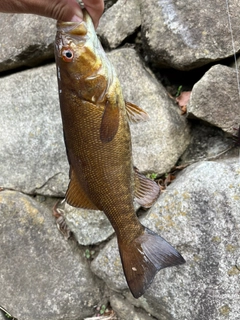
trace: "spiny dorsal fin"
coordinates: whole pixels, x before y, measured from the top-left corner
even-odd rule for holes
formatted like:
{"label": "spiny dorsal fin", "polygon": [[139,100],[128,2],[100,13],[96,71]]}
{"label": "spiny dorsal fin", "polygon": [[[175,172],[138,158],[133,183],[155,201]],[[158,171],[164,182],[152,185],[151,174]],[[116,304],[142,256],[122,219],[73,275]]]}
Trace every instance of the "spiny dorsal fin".
{"label": "spiny dorsal fin", "polygon": [[132,103],[128,102],[125,102],[126,109],[127,115],[129,122],[132,122],[137,123],[143,121],[147,121],[149,120],[149,116],[146,112],[136,105]]}
{"label": "spiny dorsal fin", "polygon": [[159,270],[168,267],[179,265],[186,262],[179,252],[160,236],[148,229],[143,227],[143,233],[131,242],[126,244],[120,239],[118,239],[119,248],[124,272],[129,288],[135,298],[139,298],[148,288],[152,282],[154,277]]}
{"label": "spiny dorsal fin", "polygon": [[150,208],[156,200],[158,197],[160,193],[160,189],[156,182],[152,180],[147,178],[143,175],[138,172],[136,168],[134,168],[135,170],[135,196],[136,200],[139,204],[145,208]]}
{"label": "spiny dorsal fin", "polygon": [[100,138],[102,142],[106,143],[112,141],[116,134],[118,130],[119,122],[119,113],[118,96],[115,104],[111,104],[111,103],[108,99],[106,102],[105,107],[102,118],[100,130]]}
{"label": "spiny dorsal fin", "polygon": [[70,170],[71,179],[70,181],[67,192],[65,197],[68,204],[74,207],[87,209],[98,210],[98,208],[93,204],[84,190],[77,179],[75,174],[73,170],[71,168]]}

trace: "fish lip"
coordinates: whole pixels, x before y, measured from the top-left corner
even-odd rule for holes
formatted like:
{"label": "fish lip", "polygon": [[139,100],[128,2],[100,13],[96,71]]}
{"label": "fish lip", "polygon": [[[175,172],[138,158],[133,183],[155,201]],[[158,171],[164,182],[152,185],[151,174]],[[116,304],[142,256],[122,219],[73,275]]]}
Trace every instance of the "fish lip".
{"label": "fish lip", "polygon": [[70,26],[76,26],[82,23],[84,21],[79,22],[73,21],[64,21],[58,20],[57,23],[57,28],[62,28]]}
{"label": "fish lip", "polygon": [[84,23],[84,21],[78,22],[69,22],[61,21],[57,21],[57,31],[61,31],[68,32],[78,27],[82,24]]}
{"label": "fish lip", "polygon": [[77,22],[66,22],[58,21],[57,24],[57,34],[64,34],[77,38],[83,38],[87,36],[88,32],[87,24],[85,21]]}

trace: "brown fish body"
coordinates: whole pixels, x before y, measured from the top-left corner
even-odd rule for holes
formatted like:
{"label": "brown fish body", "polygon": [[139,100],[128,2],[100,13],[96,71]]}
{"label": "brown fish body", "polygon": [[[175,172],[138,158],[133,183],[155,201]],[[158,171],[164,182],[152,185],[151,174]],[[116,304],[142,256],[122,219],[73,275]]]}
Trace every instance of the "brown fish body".
{"label": "brown fish body", "polygon": [[143,111],[135,105],[125,103],[118,78],[113,67],[107,58],[96,35],[91,19],[85,10],[83,23],[58,23],[58,30],[56,40],[56,58],[60,101],[65,141],[70,168],[70,182],[66,197],[68,203],[76,207],[102,210],[107,216],[116,232],[124,271],[130,289],[135,297],[142,295],[151,282],[157,271],[167,266],[179,264],[185,262],[180,254],[162,238],[143,227],[138,220],[134,210],[133,201],[135,196],[143,206],[149,207],[159,194],[158,186],[153,182],[137,173],[133,168],[131,146],[131,137],[128,121],[129,117],[136,121],[147,116]]}

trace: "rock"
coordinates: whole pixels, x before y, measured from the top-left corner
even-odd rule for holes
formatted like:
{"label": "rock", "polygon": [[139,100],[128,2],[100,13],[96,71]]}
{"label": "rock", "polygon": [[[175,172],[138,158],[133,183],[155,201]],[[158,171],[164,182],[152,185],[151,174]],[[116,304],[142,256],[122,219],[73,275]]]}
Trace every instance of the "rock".
{"label": "rock", "polygon": [[[240,219],[239,214],[240,206],[239,187],[240,183],[239,158],[235,158],[216,162],[205,161],[190,166],[181,173],[160,197],[156,204],[150,209],[142,224],[160,234],[182,253],[186,261],[186,265],[164,269],[157,274],[151,286],[141,298],[137,300],[132,297],[130,293],[125,294],[128,300],[136,306],[141,307],[158,319],[164,320],[207,319],[223,320],[227,318],[233,320],[237,320],[239,316],[239,302],[236,298],[238,294],[238,280],[240,272],[236,267],[239,262],[240,249],[239,231]],[[115,241],[110,250],[107,246],[99,253],[97,264],[94,260],[91,269],[99,275],[114,290],[124,289],[124,280],[118,278],[122,268],[116,261],[117,245]]]}
{"label": "rock", "polygon": [[237,148],[231,149],[235,143],[234,140],[227,137],[225,133],[220,129],[213,126],[206,125],[201,122],[197,121],[192,121],[191,134],[191,142],[186,150],[181,157],[178,164],[187,164],[198,161],[207,160],[213,160],[216,158],[229,156],[231,154],[229,153],[237,155],[238,151]]}
{"label": "rock", "polygon": [[64,210],[64,215],[67,224],[70,229],[73,233],[79,244],[84,245],[92,245],[104,241],[110,237],[114,232],[114,231],[109,221],[103,212],[98,210],[91,210],[74,208],[66,204]]}
{"label": "rock", "polygon": [[0,79],[1,92],[0,103],[0,186],[11,189],[19,190],[29,194],[33,193],[57,196],[63,196],[67,187],[68,181],[68,173],[69,169],[63,140],[62,127],[58,100],[57,85],[55,65],[48,65],[43,67],[20,72]]}
{"label": "rock", "polygon": [[95,257],[91,264],[91,269],[99,278],[103,279],[107,286],[113,290],[118,292],[124,290],[128,288],[123,272],[120,258],[118,248],[116,237],[110,240],[100,252],[96,258]]}
{"label": "rock", "polygon": [[57,229],[50,210],[30,197],[17,192],[3,190],[0,194],[0,210],[1,214],[0,231],[0,267],[1,271],[0,284],[1,288],[0,297],[1,304],[12,314],[19,319],[32,320],[40,320],[81,319],[94,313],[93,308],[101,299],[101,283],[93,276],[85,259],[83,250],[78,247],[74,241],[65,241]]}
{"label": "rock", "polygon": [[194,85],[187,108],[188,112],[188,117],[196,117],[210,124],[220,128],[226,132],[231,134],[235,133],[234,129],[240,124],[239,101],[239,95],[236,74],[236,70],[222,65],[215,65]]}
{"label": "rock", "polygon": [[123,93],[126,101],[134,103],[146,111],[150,117],[149,121],[131,125],[132,140],[133,146],[133,156],[134,162],[140,171],[150,172],[165,173],[173,167],[190,142],[189,127],[184,116],[180,116],[180,111],[167,94],[164,88],[149,71],[144,66],[139,57],[133,49],[120,49],[107,54],[116,69],[123,89]]}
{"label": "rock", "polygon": [[146,314],[143,310],[139,309],[136,308],[120,295],[116,294],[115,294],[110,297],[110,302],[111,306],[113,309],[117,314],[121,320],[130,320],[128,319],[135,320],[151,320],[153,319],[150,315]]}
{"label": "rock", "polygon": [[[228,14],[225,2],[202,0],[201,3],[183,0],[179,1],[167,1],[163,0],[151,2],[141,0],[140,9],[141,7],[142,28],[142,36],[146,60],[155,65],[161,67],[165,66],[183,70],[187,70],[205,65],[211,62],[232,56],[233,51],[230,31],[228,25]],[[231,23],[233,32],[236,51],[240,52],[240,39],[236,36],[238,33],[238,18],[240,14],[240,8],[237,2],[229,2]],[[221,17],[221,19],[216,24],[216,17]]]}
{"label": "rock", "polygon": [[[103,211],[83,209],[79,208],[75,208],[65,203],[61,210],[65,219],[66,223],[69,228],[74,234],[75,237],[79,244],[87,246],[90,245],[97,244],[108,239],[114,232],[114,230],[111,225],[108,219]],[[134,202],[134,206],[136,211],[140,208],[140,205]]]}
{"label": "rock", "polygon": [[107,46],[111,48],[115,48],[121,44],[128,36],[134,33],[141,24],[140,10],[138,0],[124,1],[126,0],[119,0],[110,8],[106,11],[101,18],[97,31],[101,39]]}
{"label": "rock", "polygon": [[27,14],[8,14],[0,13],[0,31],[1,35],[0,58],[0,72],[3,71],[16,68],[23,66],[35,66],[43,61],[54,57],[53,46],[56,30],[56,21],[45,17]]}
{"label": "rock", "polygon": [[108,10],[111,6],[117,2],[119,0],[105,0],[104,3],[104,11]]}

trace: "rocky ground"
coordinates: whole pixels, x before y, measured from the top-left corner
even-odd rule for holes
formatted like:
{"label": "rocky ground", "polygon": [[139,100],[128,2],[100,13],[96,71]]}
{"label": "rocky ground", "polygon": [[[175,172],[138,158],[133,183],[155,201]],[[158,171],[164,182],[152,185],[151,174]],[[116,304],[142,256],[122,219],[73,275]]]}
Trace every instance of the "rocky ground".
{"label": "rocky ground", "polygon": [[[53,45],[55,34],[55,20],[29,15],[0,15],[1,42],[0,47],[0,218],[0,304],[19,320],[75,320],[92,319],[101,314],[103,319],[136,320],[216,320],[239,320],[240,306],[240,214],[240,162],[239,151],[240,139],[233,139],[240,124],[240,96],[237,83],[236,70],[233,66],[233,51],[226,4],[217,0],[194,2],[188,0],[174,1],[119,0],[106,2],[106,9],[99,26],[98,33],[119,76],[126,100],[135,103],[148,112],[151,118],[149,122],[131,125],[134,163],[142,172],[155,178],[163,190],[157,202],[147,211],[138,208],[141,221],[146,226],[160,234],[182,253],[186,261],[185,265],[162,270],[157,275],[149,290],[138,300],[134,299],[127,288],[112,227],[102,212],[75,209],[67,205],[61,205],[67,223],[73,234],[68,240],[58,231],[52,209],[56,201],[63,198],[68,184],[68,166],[63,139],[58,97],[56,72],[53,57]],[[238,2],[230,0],[229,7],[235,50],[240,53],[239,23],[240,9]],[[190,91],[184,102],[180,91]],[[175,99],[180,93],[179,104]]]}

